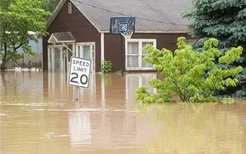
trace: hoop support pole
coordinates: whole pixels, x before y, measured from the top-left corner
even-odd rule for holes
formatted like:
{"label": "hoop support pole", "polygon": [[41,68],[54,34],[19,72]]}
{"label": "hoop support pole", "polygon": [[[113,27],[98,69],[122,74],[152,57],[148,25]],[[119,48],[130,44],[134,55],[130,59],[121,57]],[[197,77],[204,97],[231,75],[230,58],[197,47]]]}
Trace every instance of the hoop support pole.
{"label": "hoop support pole", "polygon": [[124,66],[123,65],[123,42],[122,44],[123,40],[122,38],[123,38],[121,34],[120,36],[120,40],[121,44],[120,42],[121,46],[121,76],[123,77],[124,74],[123,73]]}

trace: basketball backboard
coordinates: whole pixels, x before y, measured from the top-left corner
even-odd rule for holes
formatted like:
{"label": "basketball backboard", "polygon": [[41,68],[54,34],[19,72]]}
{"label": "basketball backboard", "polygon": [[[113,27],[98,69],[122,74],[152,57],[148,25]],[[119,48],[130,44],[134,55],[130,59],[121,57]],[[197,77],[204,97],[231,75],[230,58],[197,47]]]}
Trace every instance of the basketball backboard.
{"label": "basketball backboard", "polygon": [[133,17],[111,17],[110,22],[110,33],[113,34],[120,34],[129,33],[133,34],[135,31],[135,18]]}

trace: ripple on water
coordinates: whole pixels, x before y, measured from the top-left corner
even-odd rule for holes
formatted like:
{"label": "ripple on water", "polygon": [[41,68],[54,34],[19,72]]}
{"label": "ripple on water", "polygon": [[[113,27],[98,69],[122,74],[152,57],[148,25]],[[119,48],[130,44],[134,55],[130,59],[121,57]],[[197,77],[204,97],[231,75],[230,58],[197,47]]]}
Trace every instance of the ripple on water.
{"label": "ripple on water", "polygon": [[0,117],[2,117],[6,116],[6,114],[0,113]]}
{"label": "ripple on water", "polygon": [[22,103],[4,103],[0,105],[3,106],[12,106],[27,107],[48,107],[46,106],[50,107],[59,106],[64,106],[64,104],[58,103],[60,104],[56,103],[51,103],[53,104],[49,103],[26,103],[28,104]]}
{"label": "ripple on water", "polygon": [[129,110],[125,110],[109,109],[93,108],[81,108],[77,109],[35,109],[35,111],[42,111],[57,112],[127,112],[136,113],[139,111]]}

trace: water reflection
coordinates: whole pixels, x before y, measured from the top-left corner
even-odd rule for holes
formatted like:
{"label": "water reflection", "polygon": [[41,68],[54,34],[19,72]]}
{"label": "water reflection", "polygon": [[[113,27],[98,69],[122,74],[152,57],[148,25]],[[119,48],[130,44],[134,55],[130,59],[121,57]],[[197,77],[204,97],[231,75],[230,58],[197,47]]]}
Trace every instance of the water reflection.
{"label": "water reflection", "polygon": [[82,145],[91,144],[91,134],[90,113],[86,112],[76,112],[74,113],[69,113],[69,127],[70,139],[70,143],[72,147],[77,147],[75,146]]}
{"label": "water reflection", "polygon": [[[80,88],[80,101],[74,102],[74,88],[68,85],[67,80],[67,74],[63,73],[21,72],[7,72],[0,75],[0,123],[0,153],[12,153],[16,154],[33,153],[67,153],[89,153],[94,154],[109,153],[157,153],[181,153],[242,153],[246,151],[246,108],[243,100],[239,100],[240,103],[231,105],[191,104],[171,104],[144,106],[138,106],[139,102],[135,101],[135,88],[146,85],[152,92],[156,91],[148,85],[148,80],[159,77],[154,73],[126,73],[123,78],[119,75],[114,73],[105,75],[99,74],[91,74],[89,89]],[[135,110],[137,104],[139,109]]]}
{"label": "water reflection", "polygon": [[27,101],[30,103],[35,100],[34,98],[42,99],[43,90],[43,86],[42,88],[43,82],[42,76],[40,73],[22,72],[0,72],[1,76],[0,77],[0,84],[1,82],[0,91],[1,96],[0,98],[1,102],[21,102],[25,101],[26,103]]}

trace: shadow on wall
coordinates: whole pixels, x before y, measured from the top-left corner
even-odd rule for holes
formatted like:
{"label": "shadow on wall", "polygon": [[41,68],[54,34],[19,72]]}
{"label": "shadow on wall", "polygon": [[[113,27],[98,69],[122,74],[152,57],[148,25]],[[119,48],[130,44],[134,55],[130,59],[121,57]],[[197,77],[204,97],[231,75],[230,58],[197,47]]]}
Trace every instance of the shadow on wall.
{"label": "shadow on wall", "polygon": [[23,58],[19,60],[15,63],[16,62],[8,62],[6,66],[8,68],[6,69],[11,69],[15,67],[30,68],[34,68],[32,67],[38,68],[42,68],[42,53],[38,53],[38,55],[33,56],[26,53],[23,53],[24,58]]}

